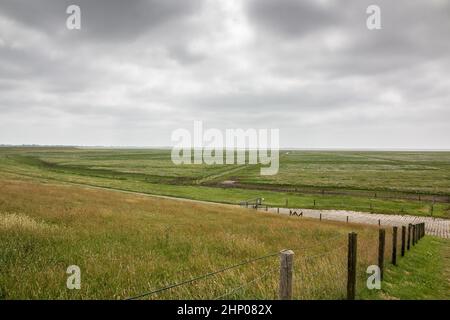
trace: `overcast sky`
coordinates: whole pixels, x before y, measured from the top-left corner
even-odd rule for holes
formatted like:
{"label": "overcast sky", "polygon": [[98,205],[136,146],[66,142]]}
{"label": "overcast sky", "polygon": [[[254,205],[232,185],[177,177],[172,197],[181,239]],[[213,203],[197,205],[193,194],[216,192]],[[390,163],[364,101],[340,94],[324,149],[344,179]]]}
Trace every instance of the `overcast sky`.
{"label": "overcast sky", "polygon": [[[450,148],[450,0],[370,0],[136,0],[0,0],[0,144],[35,144],[161,146],[171,145],[171,132],[178,128],[193,129],[193,120],[202,120],[207,128],[279,128],[281,147],[322,148]],[[371,4],[380,5],[382,29],[369,31],[366,26],[366,8]],[[68,30],[66,9],[71,3],[81,6],[81,30]]]}

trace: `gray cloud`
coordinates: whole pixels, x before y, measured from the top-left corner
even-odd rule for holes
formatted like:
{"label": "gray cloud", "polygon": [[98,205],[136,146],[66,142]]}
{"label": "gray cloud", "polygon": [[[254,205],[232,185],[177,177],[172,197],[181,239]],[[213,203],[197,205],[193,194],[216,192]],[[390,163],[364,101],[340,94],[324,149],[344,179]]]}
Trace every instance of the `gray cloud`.
{"label": "gray cloud", "polygon": [[172,22],[179,24],[181,20],[201,10],[201,0],[195,0],[180,1],[174,0],[133,0],[129,1],[113,0],[41,0],[34,1],[22,0],[2,0],[2,10],[6,15],[27,26],[44,32],[51,36],[69,36],[70,32],[62,32],[67,18],[66,9],[69,5],[77,5],[81,7],[83,28],[76,36],[81,36],[83,40],[94,39],[101,42],[110,41],[132,40],[141,35],[150,32],[163,32]]}
{"label": "gray cloud", "polygon": [[308,32],[314,32],[318,30],[333,26],[337,26],[340,21],[343,18],[341,14],[336,14],[332,11],[336,9],[334,3],[324,4],[319,1],[307,0],[303,1],[289,0],[280,0],[276,1],[266,0],[250,0],[248,10],[249,17],[264,31],[281,35],[291,38],[297,38]]}
{"label": "gray cloud", "polygon": [[[35,0],[0,0],[0,143],[28,143],[100,145],[169,145],[171,131],[179,127],[192,128],[192,120],[204,120],[207,126],[225,129],[230,127],[281,128],[281,146],[308,147],[368,147],[449,148],[450,86],[450,3],[446,0],[375,1],[382,9],[382,30],[370,31],[366,28],[366,7],[374,1],[314,0],[222,0],[142,0],[130,1],[108,0]],[[66,6],[77,3],[82,9],[82,30],[72,31],[65,29]]]}

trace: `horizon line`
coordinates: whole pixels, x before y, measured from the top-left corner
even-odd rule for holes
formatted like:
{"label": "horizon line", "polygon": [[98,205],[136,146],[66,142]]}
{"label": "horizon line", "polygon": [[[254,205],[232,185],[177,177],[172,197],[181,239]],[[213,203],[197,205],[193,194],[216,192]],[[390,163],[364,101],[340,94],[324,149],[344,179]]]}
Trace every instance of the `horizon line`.
{"label": "horizon line", "polygon": [[[280,147],[279,150],[288,151],[295,150],[306,151],[409,151],[440,152],[450,151],[450,148],[431,148],[391,147]],[[112,145],[108,146],[104,145],[70,145],[48,144],[0,144],[0,148],[14,147],[31,148],[33,147],[38,148],[78,148],[93,149],[97,148],[102,149],[172,149],[172,146],[142,146]],[[245,148],[244,150],[254,150],[254,149]],[[237,150],[243,150],[242,148],[237,148]]]}

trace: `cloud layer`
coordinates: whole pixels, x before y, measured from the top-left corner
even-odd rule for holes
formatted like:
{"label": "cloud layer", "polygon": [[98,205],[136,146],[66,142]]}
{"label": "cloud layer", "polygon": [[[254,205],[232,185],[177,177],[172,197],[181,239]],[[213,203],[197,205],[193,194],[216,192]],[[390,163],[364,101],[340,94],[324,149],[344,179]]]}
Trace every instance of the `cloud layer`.
{"label": "cloud layer", "polygon": [[[208,128],[280,128],[281,146],[312,148],[328,147],[367,148],[450,148],[450,2],[446,0],[355,1],[331,0],[139,0],[131,1],[109,0],[0,0],[0,144],[54,144],[155,146],[170,145],[170,132],[181,127],[191,129],[194,120],[202,120]],[[72,3],[81,6],[82,30],[67,30],[65,9]],[[372,3],[381,7],[382,30],[369,31],[366,27],[366,9]]]}

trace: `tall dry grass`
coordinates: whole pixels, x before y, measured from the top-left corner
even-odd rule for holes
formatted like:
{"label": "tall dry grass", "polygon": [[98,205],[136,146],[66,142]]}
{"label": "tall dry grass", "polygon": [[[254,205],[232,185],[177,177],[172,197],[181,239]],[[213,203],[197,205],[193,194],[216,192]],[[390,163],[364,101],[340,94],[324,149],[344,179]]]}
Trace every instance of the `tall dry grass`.
{"label": "tall dry grass", "polygon": [[[4,299],[93,299],[124,299],[250,259],[278,252],[283,249],[292,249],[295,253],[294,280],[294,299],[339,299],[345,297],[347,234],[351,231],[358,232],[358,284],[364,283],[366,266],[376,263],[378,233],[375,227],[283,216],[223,205],[203,204],[61,185],[56,185],[27,181],[8,180],[3,178],[0,182],[0,297]],[[195,282],[142,298],[151,299],[276,299],[278,291],[279,261],[276,255]],[[81,290],[67,290],[65,269],[72,264],[78,265],[82,272]]]}

